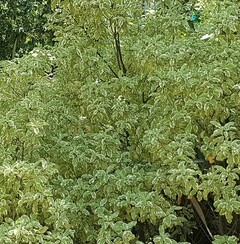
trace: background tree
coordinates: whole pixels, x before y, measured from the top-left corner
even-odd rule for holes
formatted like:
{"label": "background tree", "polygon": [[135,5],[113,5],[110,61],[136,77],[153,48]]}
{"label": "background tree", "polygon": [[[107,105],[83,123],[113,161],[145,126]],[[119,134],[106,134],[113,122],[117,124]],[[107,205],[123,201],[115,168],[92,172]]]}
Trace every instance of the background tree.
{"label": "background tree", "polygon": [[43,45],[52,44],[53,33],[45,28],[47,21],[47,15],[51,13],[51,1],[42,1],[36,0],[32,1],[22,0],[16,0],[10,1],[6,0],[2,0],[0,4],[0,16],[1,20],[0,29],[0,60],[12,58],[16,56],[21,56],[25,53],[31,50],[38,44]]}

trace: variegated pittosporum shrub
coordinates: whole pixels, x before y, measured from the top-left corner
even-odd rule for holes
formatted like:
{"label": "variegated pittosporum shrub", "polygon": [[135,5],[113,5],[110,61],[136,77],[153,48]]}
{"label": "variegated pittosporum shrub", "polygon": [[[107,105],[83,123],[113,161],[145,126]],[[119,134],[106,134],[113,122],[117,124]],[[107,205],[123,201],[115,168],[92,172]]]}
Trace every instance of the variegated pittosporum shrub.
{"label": "variegated pittosporum shrub", "polygon": [[[65,243],[190,243],[196,243],[201,238],[214,243],[236,243],[240,231],[239,220],[239,158],[240,152],[239,129],[239,94],[240,90],[238,65],[239,55],[239,1],[233,1],[165,1],[145,1],[144,7],[141,1],[106,0],[56,1],[51,2],[55,12],[50,21],[58,43],[52,50],[34,50],[30,55],[3,65],[1,72],[1,158],[2,186],[2,202],[0,233],[8,242],[27,243]],[[200,20],[194,24],[194,30],[189,27],[189,10],[191,3],[200,11]]]}
{"label": "variegated pittosporum shrub", "polygon": [[0,150],[0,192],[1,196],[0,213],[0,243],[72,243],[74,232],[70,225],[69,213],[74,209],[74,204],[70,202],[55,192],[55,181],[59,176],[59,172],[57,168],[46,155],[43,149],[45,142],[46,132],[48,113],[53,107],[49,104],[49,100],[54,101],[50,93],[54,91],[51,83],[43,73],[49,71],[51,57],[37,50],[31,55],[12,62],[6,62],[2,63],[3,67],[0,74],[1,93],[0,138],[1,143]]}

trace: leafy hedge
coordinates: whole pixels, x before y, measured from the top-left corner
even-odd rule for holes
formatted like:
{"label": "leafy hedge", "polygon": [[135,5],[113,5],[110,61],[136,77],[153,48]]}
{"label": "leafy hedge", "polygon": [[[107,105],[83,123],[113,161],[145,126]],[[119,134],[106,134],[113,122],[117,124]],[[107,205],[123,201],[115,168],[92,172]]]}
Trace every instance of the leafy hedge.
{"label": "leafy hedge", "polygon": [[[145,243],[196,243],[205,237],[205,243],[237,243],[240,231],[239,162],[240,156],[239,125],[239,93],[240,89],[238,64],[239,56],[239,1],[202,1],[201,21],[195,24],[195,31],[189,27],[188,5],[180,1],[160,1],[144,12],[140,1],[108,1],[104,0],[90,1],[86,0],[76,1],[51,1],[55,11],[50,20],[58,44],[52,50],[36,49],[22,58],[2,63],[0,97],[1,101],[0,134],[1,145],[0,149],[1,169],[0,239],[2,243]],[[207,34],[212,38],[201,38]]]}

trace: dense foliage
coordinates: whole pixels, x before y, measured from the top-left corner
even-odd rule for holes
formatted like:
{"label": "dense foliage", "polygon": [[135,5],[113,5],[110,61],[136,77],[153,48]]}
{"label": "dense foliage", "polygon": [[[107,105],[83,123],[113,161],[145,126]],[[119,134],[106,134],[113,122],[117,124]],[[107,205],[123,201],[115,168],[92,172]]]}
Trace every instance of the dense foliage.
{"label": "dense foliage", "polygon": [[200,21],[189,24],[191,18],[187,1],[157,1],[153,4],[142,5],[142,1],[107,0],[55,1],[51,2],[54,12],[49,20],[58,44],[50,50],[37,48],[22,58],[3,62],[0,77],[1,86],[0,141],[1,179],[0,194],[0,243],[113,243],[117,244],[138,243],[223,243],[237,243],[240,231],[240,187],[239,183],[240,165],[240,103],[239,96],[240,91],[238,62],[240,55],[239,1],[225,1],[202,0]]}
{"label": "dense foliage", "polygon": [[25,53],[33,49],[37,45],[41,45],[52,44],[53,35],[52,31],[46,29],[47,15],[51,13],[51,2],[46,0],[30,0],[32,1],[24,0],[1,0],[0,5],[0,20],[1,18],[0,27],[0,60],[9,59],[21,56]]}

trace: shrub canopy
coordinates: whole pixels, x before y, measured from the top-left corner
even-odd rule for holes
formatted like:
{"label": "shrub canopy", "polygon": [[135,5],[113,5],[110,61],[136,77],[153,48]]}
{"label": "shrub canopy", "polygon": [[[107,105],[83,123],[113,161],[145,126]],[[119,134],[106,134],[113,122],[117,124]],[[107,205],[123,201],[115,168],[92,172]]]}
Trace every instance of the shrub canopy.
{"label": "shrub canopy", "polygon": [[201,239],[208,243],[237,243],[240,231],[239,219],[240,209],[239,185],[240,163],[240,125],[239,74],[238,63],[240,55],[239,1],[225,1],[203,0],[192,6],[200,11],[200,20],[191,24],[191,7],[189,1],[157,1],[143,5],[141,1],[107,0],[55,1],[51,2],[54,12],[49,19],[49,24],[55,34],[57,44],[50,50],[38,48],[21,58],[3,62],[0,77],[1,86],[0,145],[1,172],[0,239],[2,243],[125,243],[196,243]]}

